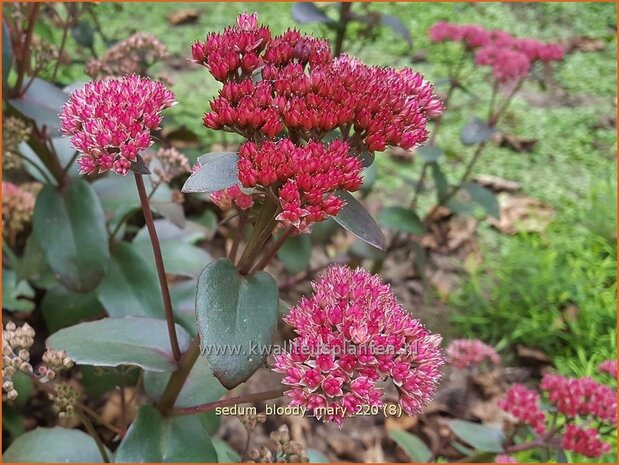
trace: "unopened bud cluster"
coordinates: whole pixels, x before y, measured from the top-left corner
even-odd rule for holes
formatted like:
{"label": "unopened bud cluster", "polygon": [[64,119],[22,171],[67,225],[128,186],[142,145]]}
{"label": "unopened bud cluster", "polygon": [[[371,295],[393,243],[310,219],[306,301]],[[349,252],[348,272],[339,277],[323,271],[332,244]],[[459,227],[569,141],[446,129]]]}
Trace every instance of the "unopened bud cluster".
{"label": "unopened bud cluster", "polygon": [[32,220],[36,199],[36,195],[41,188],[41,184],[35,183],[30,183],[19,186],[9,182],[2,182],[2,217],[3,235],[12,245],[16,235],[25,230]]}
{"label": "unopened bud cluster", "polygon": [[62,351],[58,351],[50,348],[43,354],[42,363],[38,368],[38,374],[42,377],[46,378],[49,380],[54,379],[59,372],[64,369],[71,369],[74,365],[73,360],[67,356],[66,352]]}
{"label": "unopened bud cluster", "polygon": [[157,62],[167,57],[167,51],[165,45],[161,42],[152,34],[141,32],[137,32],[125,40],[118,43],[108,49],[103,56],[99,59],[92,60],[86,65],[85,72],[94,79],[122,76],[129,74],[145,75],[149,68]]}
{"label": "unopened bud cluster", "polygon": [[19,153],[18,147],[20,143],[28,139],[32,129],[21,119],[14,117],[8,117],[3,119],[2,126],[2,166],[3,170],[21,167],[22,163]]}
{"label": "unopened bud cluster", "polygon": [[73,415],[75,411],[75,407],[79,399],[79,392],[67,383],[62,383],[57,386],[55,395],[50,394],[50,398],[53,402],[53,411],[58,414],[59,417],[69,417]]}
{"label": "unopened bud cluster", "polygon": [[155,176],[151,177],[154,186],[162,183],[169,184],[174,178],[182,174],[191,173],[191,166],[186,156],[173,147],[171,148],[161,148],[153,155],[144,155],[144,159],[145,163],[149,164],[151,171]]}
{"label": "unopened bud cluster", "polygon": [[281,425],[278,430],[271,433],[268,444],[259,448],[251,450],[249,454],[250,463],[307,463],[309,460],[302,446],[298,443],[291,440],[287,425]]}
{"label": "unopened bud cluster", "polygon": [[18,328],[13,322],[8,322],[3,329],[2,340],[2,385],[3,391],[7,393],[7,398],[11,400],[17,398],[18,394],[14,387],[13,381],[13,377],[17,371],[29,372],[33,371],[30,361],[30,355],[29,351],[34,342],[35,332],[33,328],[26,323]]}

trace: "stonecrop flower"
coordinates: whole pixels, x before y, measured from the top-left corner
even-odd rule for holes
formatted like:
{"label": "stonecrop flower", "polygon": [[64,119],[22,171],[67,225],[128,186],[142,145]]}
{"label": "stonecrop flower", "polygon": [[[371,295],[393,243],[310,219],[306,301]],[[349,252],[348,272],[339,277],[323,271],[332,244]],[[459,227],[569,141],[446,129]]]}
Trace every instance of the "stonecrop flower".
{"label": "stonecrop flower", "polygon": [[617,360],[606,360],[599,365],[598,370],[601,373],[606,373],[613,377],[615,379],[617,379]]}
{"label": "stonecrop flower", "polygon": [[540,435],[544,434],[546,429],[546,415],[541,411],[540,404],[540,395],[536,392],[527,388],[521,384],[514,384],[498,402],[498,407],[509,413],[519,420],[529,425]]}
{"label": "stonecrop flower", "polygon": [[462,369],[483,363],[487,359],[491,364],[498,365],[500,362],[500,357],[494,348],[486,344],[479,340],[473,339],[455,339],[447,347],[445,352],[447,363],[457,368]]}
{"label": "stonecrop flower", "polygon": [[332,266],[314,283],[312,296],[303,298],[289,313],[284,320],[293,327],[297,335],[285,351],[275,356],[274,371],[284,374],[283,383],[291,387],[286,393],[291,400],[291,405],[307,407],[316,417],[340,425],[345,418],[355,416],[361,407],[376,408],[383,405],[381,381],[391,379],[399,393],[399,403],[406,414],[415,415],[432,399],[441,376],[440,367],[443,363],[440,347],[441,336],[432,334],[400,306],[390,288],[379,277],[361,269],[352,270],[346,266]]}
{"label": "stonecrop flower", "polygon": [[210,200],[219,208],[223,211],[229,210],[233,205],[242,210],[246,210],[252,207],[254,203],[252,196],[243,192],[237,184],[226,189],[210,193]]}
{"label": "stonecrop flower", "polygon": [[77,160],[82,174],[87,174],[97,171],[102,172],[113,169],[117,174],[126,175],[131,166],[131,162],[136,161],[138,154],[152,144],[151,131],[159,128],[163,110],[174,105],[174,94],[165,88],[162,84],[140,76],[132,75],[121,78],[90,82],[82,89],[74,91],[60,114],[62,134],[71,136],[71,145],[83,155]]}
{"label": "stonecrop flower", "polygon": [[598,432],[595,428],[583,428],[574,424],[568,424],[562,441],[562,445],[563,449],[570,450],[583,455],[593,458],[598,457],[606,453],[610,452],[611,448],[610,444],[602,441]]}
{"label": "stonecrop flower", "polygon": [[11,243],[13,243],[17,234],[26,229],[32,218],[36,200],[36,196],[42,185],[38,183],[32,183],[19,186],[12,183],[2,181],[2,228],[3,236]]}
{"label": "stonecrop flower", "polygon": [[548,63],[554,61],[561,61],[564,56],[563,46],[553,43],[545,43],[529,38],[517,38],[502,30],[486,30],[480,25],[457,24],[446,22],[437,22],[427,31],[431,42],[462,42],[468,51],[475,51],[475,63],[482,66],[490,66],[493,76],[501,83],[515,82],[527,76],[535,62]]}
{"label": "stonecrop flower", "polygon": [[590,415],[612,424],[616,425],[617,403],[616,391],[606,385],[597,382],[587,377],[576,379],[554,374],[548,374],[543,377],[540,385],[542,389],[547,392],[551,402],[556,405],[558,411],[571,418]]}
{"label": "stonecrop flower", "polygon": [[518,463],[516,459],[512,456],[507,454],[500,454],[496,456],[495,463],[505,464],[508,463]]}

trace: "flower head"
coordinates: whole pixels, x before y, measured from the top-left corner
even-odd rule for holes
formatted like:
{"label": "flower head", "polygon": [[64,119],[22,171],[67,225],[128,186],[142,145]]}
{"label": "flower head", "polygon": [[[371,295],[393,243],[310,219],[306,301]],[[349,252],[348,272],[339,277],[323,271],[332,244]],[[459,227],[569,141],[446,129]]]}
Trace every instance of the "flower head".
{"label": "flower head", "polygon": [[237,184],[226,189],[210,193],[210,200],[218,206],[223,211],[229,210],[234,205],[240,209],[245,210],[251,208],[254,203],[252,196],[243,192]]}
{"label": "flower head", "polygon": [[473,365],[479,365],[487,359],[491,363],[497,365],[500,363],[500,358],[495,349],[479,340],[473,339],[456,339],[451,342],[446,349],[447,363],[457,368],[467,368]]}
{"label": "flower head", "polygon": [[601,441],[598,431],[594,428],[585,429],[574,424],[568,424],[562,441],[562,447],[567,450],[570,450],[583,455],[594,458],[610,452],[610,444]]}
{"label": "flower head", "polygon": [[18,186],[9,182],[2,182],[2,226],[3,236],[12,243],[16,235],[23,231],[31,221],[34,210],[36,199],[36,195],[42,184],[34,183],[30,186],[26,185]]}
{"label": "flower head", "polygon": [[83,89],[75,91],[64,106],[61,115],[61,129],[63,134],[71,136],[71,142],[74,148],[84,155],[77,160],[82,174],[98,171],[102,172],[112,169],[118,174],[126,175],[133,161],[136,161],[138,154],[152,144],[150,131],[158,128],[162,118],[161,111],[174,105],[174,94],[161,84],[139,76],[131,75],[122,78],[90,82]]}
{"label": "flower head", "polygon": [[527,76],[531,67],[531,61],[526,54],[516,50],[490,45],[479,49],[475,56],[475,62],[479,65],[483,65],[491,67],[493,76],[501,83],[506,83],[516,81]]}
{"label": "flower head", "polygon": [[[285,375],[282,382],[292,387],[287,393],[292,405],[304,405],[319,418],[339,424],[346,418],[354,416],[360,406],[379,407],[382,403],[383,389],[378,386],[381,381],[391,379],[399,393],[399,403],[408,415],[415,415],[432,399],[441,375],[440,370],[443,360],[439,347],[441,338],[437,335],[433,335],[399,305],[388,285],[382,283],[379,277],[361,269],[353,270],[345,266],[331,266],[313,285],[314,292],[311,297],[302,299],[290,312],[284,320],[294,328],[298,336],[291,342],[289,350],[275,356],[274,370]],[[320,408],[323,407],[337,408],[328,413]]]}
{"label": "flower head", "polygon": [[527,388],[521,384],[513,384],[504,396],[498,403],[498,407],[511,414],[519,420],[530,425],[540,435],[545,432],[546,420],[545,414],[541,411],[540,404],[540,395],[534,391]]}
{"label": "flower head", "polygon": [[617,360],[606,360],[599,365],[598,370],[601,373],[606,373],[613,377],[615,379],[617,379]]}
{"label": "flower head", "polygon": [[512,456],[507,454],[500,454],[496,456],[495,463],[505,464],[506,463],[518,463],[516,459]]}

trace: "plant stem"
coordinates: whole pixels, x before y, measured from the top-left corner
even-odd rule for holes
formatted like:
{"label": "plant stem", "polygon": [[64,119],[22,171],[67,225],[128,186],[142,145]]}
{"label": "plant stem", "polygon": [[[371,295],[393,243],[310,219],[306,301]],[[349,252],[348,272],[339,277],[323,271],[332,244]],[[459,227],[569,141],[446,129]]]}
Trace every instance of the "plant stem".
{"label": "plant stem", "polygon": [[276,223],[275,214],[278,208],[278,204],[268,195],[264,197],[264,202],[255,223],[254,229],[250,238],[237,265],[237,268],[240,274],[244,275],[248,274],[257,256],[270,236]]}
{"label": "plant stem", "polygon": [[349,20],[349,14],[351,10],[352,6],[352,2],[341,2],[340,7],[340,16],[337,30],[336,35],[334,49],[334,56],[337,57],[342,53],[343,49],[343,44],[345,37]]}
{"label": "plant stem", "polygon": [[63,34],[61,39],[61,43],[58,52],[58,56],[50,79],[52,83],[54,83],[60,66],[61,62],[62,55],[64,51],[68,34],[69,24],[69,14],[63,24]]}
{"label": "plant stem", "polygon": [[244,210],[239,210],[239,219],[236,234],[233,241],[231,248],[229,252],[229,258],[233,263],[236,261],[236,257],[238,250],[244,231],[247,221],[248,217],[248,213]]}
{"label": "plant stem", "polygon": [[200,354],[200,337],[196,334],[188,350],[184,354],[179,362],[177,370],[173,372],[158,403],[158,407],[162,414],[166,415],[173,406],[180,392]]}
{"label": "plant stem", "polygon": [[105,463],[110,463],[105,446],[101,438],[89,419],[82,411],[76,410],[75,415],[81,420],[89,434],[94,440]]}
{"label": "plant stem", "polygon": [[489,118],[488,123],[489,126],[493,127],[496,125],[500,118],[505,112],[509,106],[515,95],[520,89],[524,81],[524,77],[517,82],[512,90],[506,98],[503,103],[499,108],[494,115]]}
{"label": "plant stem", "polygon": [[181,357],[181,353],[178,342],[175,326],[171,300],[160,246],[153,218],[152,212],[150,208],[144,182],[141,174],[134,173],[137,188],[141,203],[142,209],[149,234],[154,255],[160,284],[166,319],[171,347],[175,360],[179,361]]}
{"label": "plant stem", "polygon": [[18,70],[17,80],[15,86],[15,91],[18,95],[22,95],[22,86],[25,75],[29,68],[30,64],[31,48],[32,50],[31,44],[34,31],[40,8],[40,3],[33,3],[30,8],[27,28],[24,41],[22,45],[21,55]]}
{"label": "plant stem", "polygon": [[261,259],[256,266],[252,269],[251,273],[264,269],[284,243],[289,236],[294,232],[294,226],[289,226],[280,236],[273,245],[270,250],[266,251]]}
{"label": "plant stem", "polygon": [[288,388],[283,386],[279,388],[258,393],[239,396],[208,403],[192,407],[174,409],[169,412],[172,416],[187,415],[213,410],[218,407],[224,407],[253,402],[256,402],[274,399],[281,397]]}

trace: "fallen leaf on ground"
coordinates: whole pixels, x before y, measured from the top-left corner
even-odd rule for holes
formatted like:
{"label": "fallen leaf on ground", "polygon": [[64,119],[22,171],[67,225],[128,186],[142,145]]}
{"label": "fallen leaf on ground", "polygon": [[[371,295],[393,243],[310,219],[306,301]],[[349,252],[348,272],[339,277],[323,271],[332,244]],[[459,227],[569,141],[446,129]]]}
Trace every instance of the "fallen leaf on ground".
{"label": "fallen leaf on ground", "polygon": [[478,184],[491,190],[496,193],[501,192],[513,192],[517,191],[521,189],[521,184],[515,181],[504,179],[496,176],[481,174],[474,177],[474,181]]}
{"label": "fallen leaf on ground", "polygon": [[531,365],[531,363],[538,364],[546,365],[551,364],[552,360],[547,354],[537,349],[522,345],[518,345],[516,349],[518,358],[527,365]]}
{"label": "fallen leaf on ground", "polygon": [[606,47],[606,43],[602,39],[584,36],[579,36],[577,37],[573,37],[567,40],[565,44],[567,53],[576,51],[589,52],[603,51]]}
{"label": "fallen leaf on ground", "polygon": [[496,144],[502,147],[508,148],[516,152],[522,153],[525,152],[531,152],[533,148],[538,141],[538,139],[532,138],[526,138],[507,134],[503,133],[497,133],[493,138]]}
{"label": "fallen leaf on ground", "polygon": [[555,211],[540,200],[524,196],[517,196],[506,193],[501,193],[497,196],[500,208],[500,219],[488,217],[489,224],[504,233],[512,235],[521,232],[534,232],[543,233],[554,217]]}
{"label": "fallen leaf on ground", "polygon": [[175,11],[169,14],[167,18],[170,25],[174,26],[188,24],[196,22],[199,18],[200,14],[199,10],[195,9],[184,9]]}

